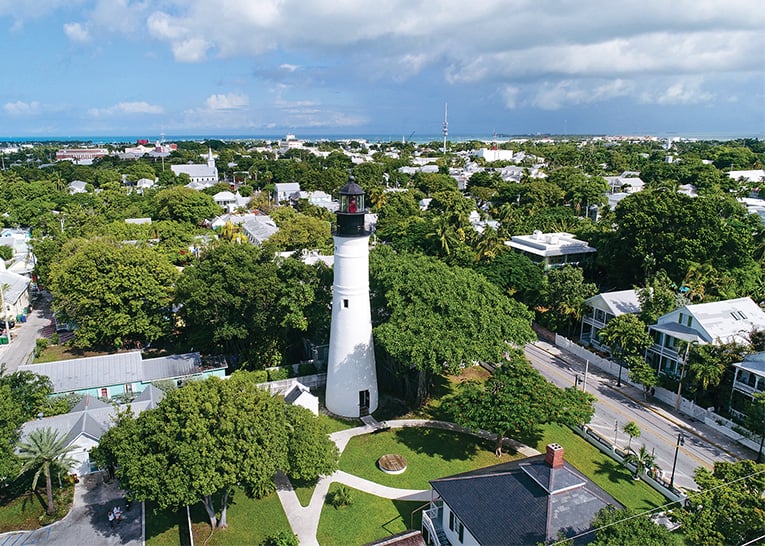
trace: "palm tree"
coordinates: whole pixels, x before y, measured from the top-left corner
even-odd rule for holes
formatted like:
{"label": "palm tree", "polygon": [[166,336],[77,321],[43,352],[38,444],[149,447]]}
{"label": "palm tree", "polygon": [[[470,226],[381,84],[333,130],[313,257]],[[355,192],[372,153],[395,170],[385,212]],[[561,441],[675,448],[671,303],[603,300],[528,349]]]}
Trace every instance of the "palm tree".
{"label": "palm tree", "polygon": [[640,428],[634,421],[630,421],[623,426],[623,430],[629,437],[628,445],[627,450],[630,451],[631,447],[631,441],[632,439],[640,436],[641,432]]}
{"label": "palm tree", "polygon": [[624,458],[624,464],[632,464],[636,467],[633,476],[634,480],[639,480],[641,475],[645,473],[646,469],[652,466],[655,460],[655,456],[648,451],[645,445],[644,445],[636,452],[632,449]]}
{"label": "palm tree", "polygon": [[68,472],[76,461],[68,455],[78,446],[66,445],[66,438],[50,428],[43,428],[35,430],[29,434],[26,442],[18,443],[18,455],[22,463],[20,475],[32,469],[36,470],[34,476],[32,484],[32,492],[36,489],[40,474],[44,474],[46,480],[47,508],[48,514],[52,514],[55,509],[52,490],[51,471]]}

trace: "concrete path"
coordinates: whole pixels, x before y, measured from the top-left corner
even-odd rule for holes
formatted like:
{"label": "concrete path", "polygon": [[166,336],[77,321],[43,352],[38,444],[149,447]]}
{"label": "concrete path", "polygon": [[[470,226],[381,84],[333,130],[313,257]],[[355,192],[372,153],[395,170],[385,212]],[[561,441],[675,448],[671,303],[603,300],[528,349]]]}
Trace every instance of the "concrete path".
{"label": "concrete path", "polygon": [[[301,505],[287,476],[282,473],[276,475],[277,494],[293,531],[298,537],[301,546],[320,546],[316,538],[321,512],[325,504],[328,491],[331,484],[337,482],[361,491],[392,500],[400,500],[428,502],[431,498],[431,491],[392,488],[339,470],[331,475],[321,478],[314,489],[310,503],[306,508]],[[492,440],[497,437],[493,434],[483,431],[476,434],[453,423],[438,421],[412,419],[414,420],[396,420],[379,423],[375,426],[369,424],[332,433],[330,437],[336,444],[341,454],[350,440],[355,436],[372,433],[376,430],[390,428],[419,427],[437,428],[472,434],[479,437]],[[503,444],[527,456],[538,455],[538,451],[512,440],[505,439]]]}
{"label": "concrete path", "polygon": [[[101,473],[96,473],[82,478],[80,483],[76,485],[73,506],[68,515],[58,522],[34,531],[20,531],[7,533],[0,535],[0,546],[18,546],[34,544],[69,545],[119,545],[140,546],[144,543],[143,530],[143,507],[141,503],[136,503],[127,511],[124,495],[117,481],[113,480],[109,483],[103,483]],[[123,521],[111,527],[106,514],[116,505],[120,506],[124,515]]]}

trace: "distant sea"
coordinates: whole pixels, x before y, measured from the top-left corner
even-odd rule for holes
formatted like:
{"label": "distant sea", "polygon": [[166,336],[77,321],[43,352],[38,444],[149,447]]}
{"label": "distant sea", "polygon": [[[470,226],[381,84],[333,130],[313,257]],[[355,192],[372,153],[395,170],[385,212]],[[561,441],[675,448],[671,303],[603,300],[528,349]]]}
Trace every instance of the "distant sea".
{"label": "distant sea", "polygon": [[[285,134],[239,135],[225,135],[210,133],[208,134],[180,135],[167,134],[163,135],[131,135],[81,136],[77,135],[67,136],[24,136],[0,137],[0,143],[35,143],[58,142],[87,143],[98,145],[132,143],[144,139],[152,143],[163,140],[167,142],[216,140],[229,141],[244,141],[261,140],[274,141],[284,138]],[[311,134],[295,133],[296,138],[306,141],[314,141],[363,140],[369,143],[388,142],[407,140],[418,144],[433,142],[441,142],[444,137],[440,134],[413,134],[410,139],[405,135],[381,134]],[[607,135],[605,134],[578,134],[574,135],[546,134],[484,134],[450,135],[446,138],[451,142],[462,142],[474,140],[489,142],[494,139],[501,141],[517,138],[581,138]],[[652,136],[661,139],[731,140],[743,138],[751,138],[760,139],[765,138],[765,133],[755,134],[690,134],[672,133],[638,134],[626,133],[622,135],[610,134],[606,136]]]}

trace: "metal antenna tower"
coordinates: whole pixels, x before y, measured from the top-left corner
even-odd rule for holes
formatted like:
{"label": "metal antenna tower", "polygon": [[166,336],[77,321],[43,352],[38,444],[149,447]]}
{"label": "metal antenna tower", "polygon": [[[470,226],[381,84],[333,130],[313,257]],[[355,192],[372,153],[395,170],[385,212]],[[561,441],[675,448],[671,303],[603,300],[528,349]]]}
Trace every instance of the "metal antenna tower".
{"label": "metal antenna tower", "polygon": [[443,153],[446,154],[447,150],[448,123],[447,117],[448,113],[448,103],[445,103],[444,118],[442,127],[443,143]]}

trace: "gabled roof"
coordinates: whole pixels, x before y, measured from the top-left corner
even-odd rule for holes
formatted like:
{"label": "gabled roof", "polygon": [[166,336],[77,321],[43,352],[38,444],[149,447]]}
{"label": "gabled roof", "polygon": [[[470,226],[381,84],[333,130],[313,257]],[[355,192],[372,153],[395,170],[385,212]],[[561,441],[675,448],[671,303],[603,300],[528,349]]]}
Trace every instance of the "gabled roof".
{"label": "gabled roof", "polygon": [[690,315],[693,319],[691,326],[703,341],[709,343],[726,342],[748,343],[748,334],[753,330],[765,330],[765,312],[749,297],[728,300],[684,306],[660,317],[657,324],[650,328],[657,330],[666,329],[670,324],[680,322],[678,317],[681,313],[686,317]]}
{"label": "gabled roof", "polygon": [[557,538],[559,532],[571,536],[589,530],[594,516],[600,509],[608,505],[621,506],[603,490],[581,474],[572,466],[564,461],[562,468],[549,468],[543,454],[518,461],[514,461],[429,482],[433,488],[460,520],[472,536],[482,545],[521,545],[543,543],[547,540]]}
{"label": "gabled roof", "polygon": [[598,294],[587,299],[584,303],[591,307],[606,310],[615,317],[624,314],[635,314],[641,311],[640,301],[635,290],[624,290],[622,291],[606,292]]}
{"label": "gabled roof", "polygon": [[11,304],[15,304],[23,293],[26,291],[31,282],[30,278],[8,270],[0,270],[0,287],[3,291],[3,297],[6,303]]}
{"label": "gabled roof", "polygon": [[[199,353],[190,353],[143,360],[140,350],[131,352],[20,366],[19,370],[29,371],[48,376],[53,384],[54,393],[64,393],[123,384],[148,382],[164,379],[185,377],[201,373],[206,370],[202,367]],[[225,362],[222,367],[226,367]]]}
{"label": "gabled roof", "polygon": [[[49,428],[65,436],[68,446],[84,435],[97,442],[100,438],[113,424],[120,407],[108,404],[96,398],[86,395],[69,413],[30,421],[22,425],[22,438],[26,437],[34,430],[45,428]],[[131,408],[136,415],[146,410],[155,408],[164,396],[163,392],[150,384],[144,391],[138,395],[130,405]]]}

